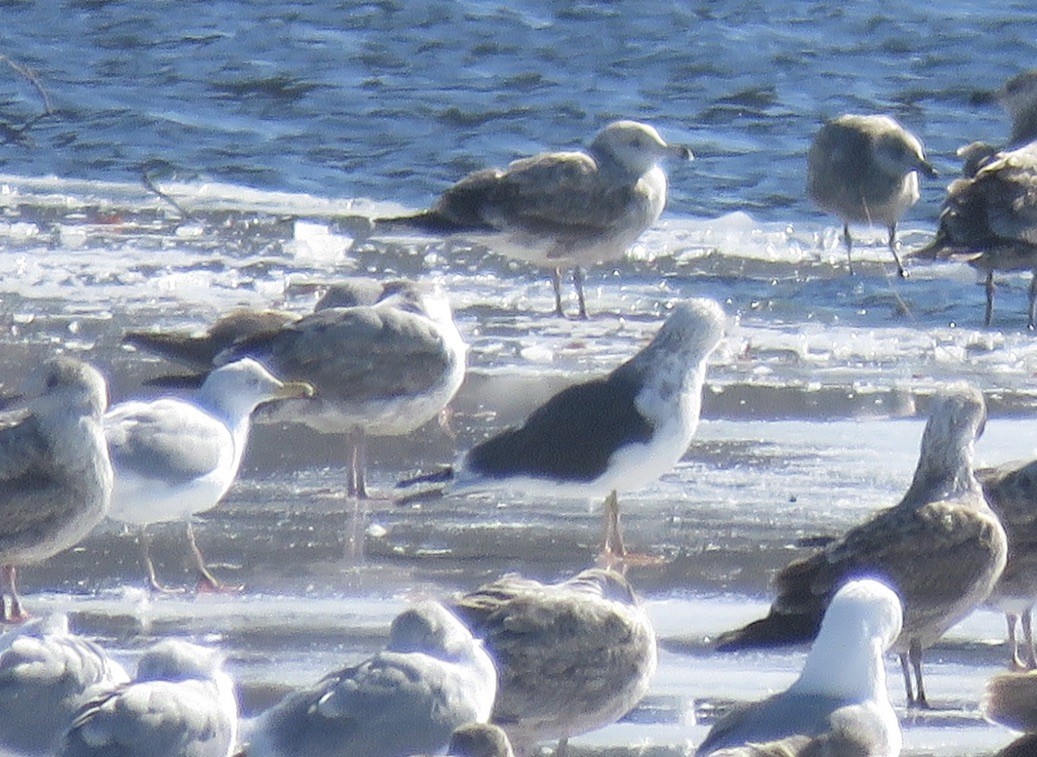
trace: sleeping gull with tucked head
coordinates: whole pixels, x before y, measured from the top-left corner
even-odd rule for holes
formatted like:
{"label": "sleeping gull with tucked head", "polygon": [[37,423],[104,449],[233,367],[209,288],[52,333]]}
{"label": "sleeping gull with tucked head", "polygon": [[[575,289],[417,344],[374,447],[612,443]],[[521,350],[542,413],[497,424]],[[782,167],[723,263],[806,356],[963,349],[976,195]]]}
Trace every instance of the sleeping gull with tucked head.
{"label": "sleeping gull with tucked head", "polygon": [[63,355],[46,361],[32,373],[25,388],[32,397],[26,409],[7,414],[0,422],[0,567],[11,603],[5,601],[0,621],[17,622],[28,617],[16,588],[16,566],[37,563],[78,544],[109,513],[113,474],[102,428],[102,416],[107,406],[107,385],[98,370],[77,359]]}
{"label": "sleeping gull with tucked head", "polygon": [[426,600],[395,617],[386,650],[357,665],[333,672],[310,688],[292,694],[246,726],[247,757],[406,757],[417,754],[443,754],[454,730],[467,723],[488,721],[497,688],[497,675],[491,658],[463,624],[440,604]]}
{"label": "sleeping gull with tucked head", "polygon": [[67,616],[55,614],[28,623],[0,637],[0,750],[11,750],[21,755],[50,756],[81,707],[99,694],[106,693],[129,680],[124,669],[93,642],[70,633]]}
{"label": "sleeping gull with tucked head", "polygon": [[139,660],[134,681],[100,696],[82,708],[56,753],[57,757],[193,757],[230,757],[237,740],[238,711],[233,682],[222,669],[222,659],[216,651],[176,639],[167,639],[154,644]]}
{"label": "sleeping gull with tucked head", "polygon": [[548,585],[509,574],[468,594],[454,604],[454,609],[484,644],[497,665],[500,677],[492,721],[504,729],[518,757],[533,755],[539,742],[554,739],[562,740],[610,725],[631,710],[646,693],[657,662],[655,633],[644,610],[625,577],[611,570],[588,569],[562,583]]}
{"label": "sleeping gull with tucked head", "polygon": [[837,216],[843,221],[848,263],[852,274],[850,222],[884,223],[889,231],[888,244],[901,277],[906,276],[896,249],[896,225],[905,212],[919,200],[918,172],[934,177],[937,173],[926,159],[920,141],[892,117],[881,115],[860,115],[846,114],[824,124],[817,134],[807,156],[807,194],[820,208]]}
{"label": "sleeping gull with tucked head", "polygon": [[401,482],[401,488],[421,483],[447,482],[447,492],[508,490],[574,497],[606,496],[603,553],[607,558],[626,556],[619,519],[618,490],[637,490],[672,469],[686,451],[697,427],[707,359],[723,337],[724,314],[719,305],[709,299],[695,299],[677,304],[651,343],[607,376],[571,386],[551,398],[532,413],[521,427],[506,430],[468,450],[456,466]]}
{"label": "sleeping gull with tucked head", "polygon": [[[985,423],[986,413],[982,393],[964,386],[934,398],[931,416],[922,435],[920,458],[910,488],[897,505],[881,511],[813,555],[793,561],[778,573],[774,581],[778,594],[767,617],[719,637],[716,648],[726,651],[807,642],[816,636],[824,611],[838,587],[848,579],[863,575],[882,579],[897,591],[903,603],[904,624],[893,648],[900,656],[909,706],[928,707],[921,672],[922,652],[987,597],[1005,566],[1007,551],[1006,533],[987,503],[973,472],[974,443]],[[912,689],[909,662],[914,669],[918,695]]]}
{"label": "sleeping gull with tucked head", "polygon": [[432,208],[411,216],[375,219],[374,232],[416,232],[460,238],[484,246],[493,251],[552,270],[557,315],[564,316],[561,297],[561,269],[572,268],[581,319],[587,317],[583,287],[583,266],[620,259],[636,239],[659,219],[667,200],[667,178],[659,164],[667,160],[690,160],[693,154],[687,147],[667,144],[652,126],[624,119],[606,125],[595,137],[585,152],[547,152],[511,162],[506,168],[475,171],[447,190]]}
{"label": "sleeping gull with tucked head", "polygon": [[826,610],[819,631],[798,679],[785,691],[758,702],[737,709],[718,720],[696,753],[718,757],[749,757],[756,754],[861,756],[866,757],[896,757],[902,748],[899,721],[889,701],[883,656],[901,633],[902,609],[897,595],[883,583],[867,578],[848,582],[836,592]]}
{"label": "sleeping gull with tucked head", "polygon": [[299,382],[282,383],[255,360],[246,358],[212,370],[193,399],[166,397],[150,400],[127,401],[113,406],[103,420],[115,475],[110,518],[139,527],[143,561],[151,588],[162,591],[149,552],[150,538],[146,530],[149,524],[172,521],[186,522],[191,561],[202,585],[216,591],[223,586],[209,571],[196,544],[191,516],[214,508],[225,495],[238,475],[250,431],[251,415],[259,405],[273,400],[312,397],[312,386]]}

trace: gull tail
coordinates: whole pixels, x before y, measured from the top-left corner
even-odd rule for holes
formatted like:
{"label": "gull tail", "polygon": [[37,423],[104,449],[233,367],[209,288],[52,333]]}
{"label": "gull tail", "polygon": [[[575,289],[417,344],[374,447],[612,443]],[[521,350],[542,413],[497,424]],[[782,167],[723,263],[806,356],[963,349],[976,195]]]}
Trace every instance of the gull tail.
{"label": "gull tail", "polygon": [[436,472],[423,474],[397,482],[396,489],[408,488],[420,484],[446,484],[454,479],[454,471],[453,466],[446,466]]}
{"label": "gull tail", "polygon": [[809,642],[815,638],[820,627],[821,615],[816,617],[806,614],[786,614],[772,611],[768,616],[748,624],[742,628],[721,634],[714,640],[714,648],[718,651],[735,651],[747,649],[765,648]]}
{"label": "gull tail", "polygon": [[153,354],[178,362],[194,366],[205,366],[211,364],[217,350],[210,339],[202,337],[192,337],[176,333],[146,332],[138,332],[130,331],[123,336],[123,342]]}
{"label": "gull tail", "polygon": [[436,210],[427,210],[412,215],[374,219],[374,233],[423,234],[438,236],[447,236],[458,233],[478,231],[492,231],[492,227],[479,224],[469,224],[463,223]]}

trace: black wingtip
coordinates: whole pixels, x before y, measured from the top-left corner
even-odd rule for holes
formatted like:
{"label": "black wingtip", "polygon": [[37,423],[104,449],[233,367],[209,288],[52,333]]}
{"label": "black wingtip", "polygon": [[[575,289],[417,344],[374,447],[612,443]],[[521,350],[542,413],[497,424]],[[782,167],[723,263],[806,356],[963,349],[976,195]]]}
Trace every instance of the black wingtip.
{"label": "black wingtip", "polygon": [[810,642],[817,636],[821,619],[815,619],[807,615],[791,615],[772,612],[766,617],[748,624],[742,628],[720,634],[714,641],[713,647],[717,651],[726,652],[791,645]]}
{"label": "black wingtip", "polygon": [[174,389],[199,389],[204,382],[207,374],[203,373],[196,374],[163,375],[147,379],[141,383],[146,386]]}
{"label": "black wingtip", "polygon": [[398,489],[408,488],[420,484],[444,484],[452,480],[454,476],[454,471],[453,466],[446,466],[441,469],[432,473],[423,474],[397,482],[395,488]]}

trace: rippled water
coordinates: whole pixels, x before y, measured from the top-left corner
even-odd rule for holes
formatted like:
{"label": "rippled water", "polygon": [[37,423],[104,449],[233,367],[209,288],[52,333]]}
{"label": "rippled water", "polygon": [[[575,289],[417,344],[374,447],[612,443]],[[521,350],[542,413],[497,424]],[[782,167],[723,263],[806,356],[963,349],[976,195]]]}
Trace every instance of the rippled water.
{"label": "rippled water", "polygon": [[[623,498],[629,541],[669,557],[664,567],[631,569],[659,631],[663,653],[647,710],[576,745],[688,750],[705,735],[715,703],[760,697],[794,678],[802,652],[713,655],[704,638],[763,612],[769,574],[795,554],[796,538],[838,532],[900,496],[910,478],[930,394],[948,380],[967,379],[987,392],[992,419],[977,451],[983,464],[1034,456],[1037,446],[1033,424],[1037,343],[1025,330],[1025,278],[1005,276],[995,306],[995,329],[981,329],[983,292],[968,266],[915,264],[907,281],[894,279],[880,229],[862,229],[858,276],[848,277],[836,227],[803,199],[803,155],[820,118],[849,110],[894,112],[922,137],[938,167],[953,175],[959,143],[1005,136],[1003,117],[973,94],[997,86],[1034,56],[1037,14],[1022,4],[911,6],[894,3],[537,3],[197,3],[80,2],[3,4],[2,53],[34,68],[58,112],[29,131],[30,142],[0,144],[0,380],[11,384],[55,348],[80,353],[107,371],[115,400],[143,392],[140,382],[171,367],[119,346],[126,328],[196,328],[233,306],[311,308],[311,284],[353,273],[437,278],[448,288],[469,350],[469,376],[456,402],[453,438],[434,423],[407,439],[373,443],[373,485],[387,492],[400,474],[440,464],[574,380],[606,372],[646,342],[676,298],[714,296],[730,315],[728,336],[710,363],[701,430],[681,465],[659,483]],[[142,591],[134,544],[115,527],[104,527],[80,548],[23,572],[31,609],[68,608],[76,625],[130,660],[156,636],[187,633],[225,648],[247,712],[381,646],[390,617],[410,598],[464,591],[509,569],[554,581],[589,564],[599,538],[600,512],[586,503],[480,496],[405,509],[379,500],[360,521],[343,493],[343,439],[261,426],[254,435],[242,481],[197,530],[218,574],[247,585],[244,596],[149,598]],[[638,117],[694,148],[697,161],[671,168],[671,206],[624,262],[590,270],[587,323],[550,319],[551,289],[541,272],[465,247],[386,242],[354,248],[333,220],[339,215],[421,207],[463,172],[547,147],[573,147],[616,117]],[[984,680],[1004,665],[1001,618],[979,610],[928,655],[928,690],[939,712],[904,719],[911,754],[984,754],[1012,738],[981,720],[976,709]],[[901,229],[905,248],[928,240],[944,187],[931,180]],[[20,76],[4,71],[0,119],[15,125],[40,110],[37,94]],[[139,165],[156,157],[175,167],[158,173],[160,185],[193,215],[185,219],[139,185]],[[177,528],[168,528],[155,544],[164,577],[187,581]],[[891,661],[890,692],[903,704],[898,671]]]}

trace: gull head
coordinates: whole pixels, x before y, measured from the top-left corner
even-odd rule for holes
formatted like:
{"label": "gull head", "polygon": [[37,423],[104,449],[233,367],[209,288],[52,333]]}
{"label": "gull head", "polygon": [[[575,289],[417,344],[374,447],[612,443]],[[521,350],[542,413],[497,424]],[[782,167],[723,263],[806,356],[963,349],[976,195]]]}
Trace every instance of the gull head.
{"label": "gull head", "polygon": [[47,413],[52,411],[67,412],[71,410],[80,415],[91,415],[99,418],[106,411],[108,403],[107,386],[105,379],[97,369],[82,361],[68,356],[57,356],[46,361],[31,373],[25,384],[23,395],[37,397],[31,402],[37,413]]}
{"label": "gull head", "polygon": [[383,284],[383,292],[378,304],[385,303],[401,310],[425,316],[442,327],[453,323],[452,311],[449,299],[443,287],[437,283],[423,282],[419,283],[405,280],[391,280]]}
{"label": "gull head", "polygon": [[693,158],[691,150],[684,145],[671,145],[665,142],[653,126],[630,120],[621,120],[609,124],[597,134],[590,146],[591,153],[600,158],[606,158],[621,167],[624,171],[636,176],[642,175],[666,159],[689,160]]}
{"label": "gull head", "polygon": [[704,298],[697,298],[678,303],[670,313],[669,317],[646,350],[659,351],[677,354],[681,357],[697,364],[706,358],[716,347],[724,335],[725,315],[719,304],[712,300]]}
{"label": "gull head", "polygon": [[207,376],[200,390],[200,395],[233,417],[250,415],[259,405],[275,400],[311,398],[314,394],[313,386],[303,382],[284,382],[274,376],[259,362],[251,358],[244,358],[217,368]]}
{"label": "gull head", "polygon": [[825,614],[819,634],[819,639],[826,634],[834,639],[860,638],[869,639],[883,652],[889,649],[900,634],[903,620],[901,602],[896,593],[887,585],[875,579],[865,578],[850,581],[841,587],[834,596]]}
{"label": "gull head", "polygon": [[1031,69],[1017,75],[1004,84],[996,94],[996,99],[1015,124],[1019,124],[1033,119],[1037,110],[1037,69]]}
{"label": "gull head", "polygon": [[166,639],[155,644],[144,653],[138,662],[136,677],[136,681],[165,681],[174,682],[190,680],[210,680],[220,671],[222,664],[222,657],[216,650],[200,646],[178,639]]}
{"label": "gull head", "polygon": [[926,158],[922,144],[915,136],[905,129],[893,118],[886,116],[875,116],[876,122],[880,127],[874,137],[873,147],[875,162],[884,173],[891,176],[900,177],[916,171],[930,177],[937,177],[937,171]]}
{"label": "gull head", "polygon": [[400,613],[392,622],[387,650],[399,653],[423,653],[439,659],[458,660],[470,658],[476,643],[467,627],[442,605],[433,601],[424,601]]}

